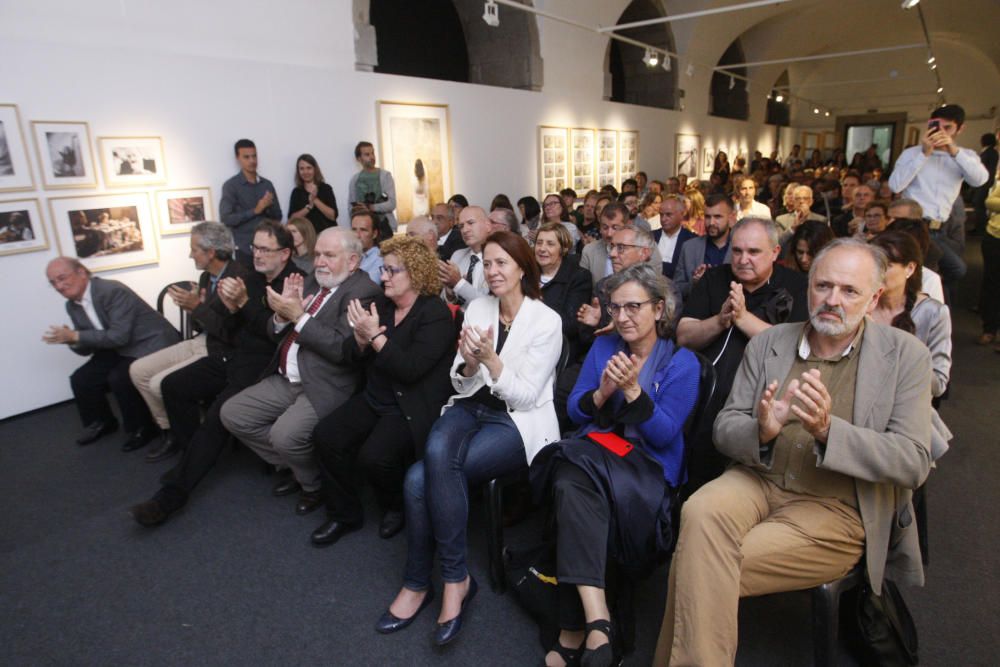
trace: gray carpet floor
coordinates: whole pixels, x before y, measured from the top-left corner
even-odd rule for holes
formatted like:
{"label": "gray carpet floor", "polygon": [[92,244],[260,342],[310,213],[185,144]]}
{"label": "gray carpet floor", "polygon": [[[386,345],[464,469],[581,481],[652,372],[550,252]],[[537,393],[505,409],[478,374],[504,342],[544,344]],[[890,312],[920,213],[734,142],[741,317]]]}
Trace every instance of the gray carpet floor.
{"label": "gray carpet floor", "polygon": [[[436,605],[404,632],[383,638],[371,627],[399,587],[406,542],[401,535],[389,541],[378,539],[374,509],[365,528],[326,550],[310,547],[307,536],[322,521],[319,513],[303,518],[294,515],[294,498],[274,498],[258,460],[246,451],[227,452],[185,509],[159,530],[143,530],[128,517],[127,507],[150,496],[168,463],[146,465],[140,452],[125,454],[118,450],[119,435],[83,449],[72,443],[79,426],[73,405],[64,404],[0,422],[0,505],[0,664],[11,666],[68,665],[500,665],[539,665],[542,655],[534,625],[509,596],[497,596],[488,589],[481,503],[474,504],[470,530],[470,569],[483,585],[459,640],[442,651],[430,645]],[[973,344],[979,321],[968,309],[978,294],[978,246],[972,241],[969,250],[970,272],[954,313],[955,362],[951,395],[940,412],[957,437],[928,482],[931,562],[925,588],[903,590],[919,629],[923,665],[994,665],[998,663],[1000,540],[996,509],[1000,504],[1000,416],[996,396],[1000,354]],[[809,595],[795,593],[748,600],[741,603],[739,665],[811,665]],[[662,614],[666,574],[661,568],[637,594],[637,649],[625,664],[649,665]],[[509,532],[512,541],[528,540],[538,524],[529,520]]]}

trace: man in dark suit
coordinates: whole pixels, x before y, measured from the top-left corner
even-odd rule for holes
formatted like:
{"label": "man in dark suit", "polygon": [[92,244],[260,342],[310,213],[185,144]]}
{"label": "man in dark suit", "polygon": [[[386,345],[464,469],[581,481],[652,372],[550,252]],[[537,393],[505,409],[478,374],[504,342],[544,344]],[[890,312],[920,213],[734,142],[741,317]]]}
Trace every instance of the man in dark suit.
{"label": "man in dark suit", "polygon": [[437,229],[438,240],[437,253],[441,260],[448,261],[456,251],[466,247],[465,242],[462,237],[461,230],[455,226],[455,211],[447,204],[442,203],[434,206],[431,212],[431,217]]}
{"label": "man in dark suit", "polygon": [[[258,224],[253,241],[255,271],[246,279],[231,277],[221,279],[216,289],[229,314],[224,322],[232,347],[221,355],[210,354],[166,376],[161,385],[167,413],[177,441],[183,452],[180,462],[163,476],[161,487],[152,498],[131,508],[131,514],[139,524],[149,527],[160,525],[187,503],[190,494],[212,468],[228,442],[230,436],[220,418],[221,409],[227,400],[258,381],[274,355],[276,345],[270,334],[274,313],[267,305],[266,288],[282,293],[285,280],[292,275],[303,275],[291,260],[294,243],[286,227],[270,220]],[[208,405],[201,420],[202,405]]]}
{"label": "man in dark suit", "polygon": [[124,445],[131,449],[136,441],[148,442],[157,432],[148,409],[129,377],[128,368],[135,359],[157,351],[177,342],[180,336],[171,325],[129,288],[120,282],[92,277],[88,269],[74,258],[58,257],[49,262],[45,273],[50,283],[67,300],[66,308],[74,326],[52,326],[42,337],[48,344],[68,344],[73,351],[90,359],[70,376],[71,385],[84,428],[76,443],[82,445],[89,444],[106,434],[114,432],[119,426],[105,396],[109,389],[115,394],[129,438]]}
{"label": "man in dark suit", "polygon": [[691,239],[698,238],[695,234],[683,226],[686,208],[684,203],[678,195],[667,195],[660,204],[660,217],[661,227],[653,233],[657,248],[662,258],[662,274],[672,279],[684,244]]}
{"label": "man in dark suit", "polygon": [[164,435],[160,444],[147,454],[146,460],[154,463],[177,453],[179,445],[166,410],[161,387],[163,379],[172,373],[208,355],[219,357],[231,351],[230,333],[226,327],[228,311],[220,299],[216,288],[219,281],[226,277],[248,277],[251,271],[234,260],[235,250],[233,235],[226,226],[218,222],[202,222],[192,228],[189,254],[197,269],[202,271],[198,285],[191,289],[175,286],[169,287],[169,295],[177,306],[190,314],[199,335],[183,341],[137,360],[130,368],[130,376],[134,385],[143,397],[154,419]]}
{"label": "man in dark suit", "polygon": [[291,469],[294,478],[275,487],[276,496],[301,490],[296,512],[304,515],[322,505],[319,468],[313,451],[312,432],[320,416],[330,413],[354,393],[361,376],[360,369],[346,363],[343,350],[345,341],[353,335],[347,317],[347,307],[351,300],[360,299],[365,308],[381,291],[359,267],[363,246],[354,232],[330,227],[317,238],[314,273],[306,283],[300,278],[288,277],[281,293],[269,288],[267,292],[268,304],[274,312],[271,333],[280,343],[265,378],[232,398],[222,407],[221,418],[227,429],[270,464]]}

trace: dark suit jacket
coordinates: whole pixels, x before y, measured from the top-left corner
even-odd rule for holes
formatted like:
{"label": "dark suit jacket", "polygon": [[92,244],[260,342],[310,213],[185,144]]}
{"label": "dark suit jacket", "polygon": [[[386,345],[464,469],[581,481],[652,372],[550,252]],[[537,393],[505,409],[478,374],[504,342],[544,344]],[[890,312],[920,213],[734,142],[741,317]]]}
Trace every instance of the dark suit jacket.
{"label": "dark suit jacket", "polygon": [[[672,257],[668,258],[664,257],[662,263],[662,274],[669,278],[673,278],[674,271],[681,254],[681,249],[684,243],[690,239],[697,238],[697,235],[686,228],[682,227],[679,232]],[[662,228],[653,232],[654,239],[658,244],[663,234]]]}
{"label": "dark suit jacket", "polygon": [[[438,296],[420,296],[398,328],[394,329],[381,350],[377,353],[369,346],[362,354],[353,335],[344,344],[344,357],[349,363],[365,361],[367,378],[378,374],[391,383],[394,395],[411,431],[418,458],[422,458],[424,444],[431,428],[453,390],[449,375],[457,337],[456,325],[448,307]],[[392,322],[396,311],[395,305],[387,298],[381,296],[376,299],[380,323]]]}
{"label": "dark suit jacket", "polygon": [[576,359],[584,353],[583,344],[580,338],[580,329],[576,316],[581,305],[590,303],[592,296],[591,272],[579,267],[576,256],[565,256],[553,279],[542,286],[542,301],[559,314],[562,320],[562,331],[570,343],[570,359]]}
{"label": "dark suit jacket", "polygon": [[[207,336],[206,342],[208,354],[214,357],[223,357],[231,353],[233,348],[233,333],[227,323],[230,313],[216,292],[209,293],[210,289],[211,274],[207,270],[199,277],[199,291],[204,291],[206,298],[191,313],[195,328]],[[237,277],[247,281],[252,272],[250,268],[234,260],[229,260],[218,279]]]}
{"label": "dark suit jacket", "polygon": [[173,326],[129,288],[121,282],[90,277],[90,292],[94,307],[103,330],[94,329],[81,305],[67,300],[66,308],[75,328],[79,333],[79,342],[71,346],[74,352],[83,355],[89,355],[100,350],[112,350],[125,357],[137,358],[153,353],[180,341],[179,335]]}
{"label": "dark suit jacket", "polygon": [[[311,316],[298,335],[298,367],[305,393],[317,415],[325,416],[356,392],[360,377],[360,368],[348,363],[344,356],[344,343],[349,338],[353,338],[353,331],[347,321],[347,306],[352,299],[360,299],[365,307],[381,293],[381,289],[373,283],[364,271],[357,270],[343,281],[315,316]],[[273,335],[278,344],[278,349],[269,368],[270,372],[275,372],[278,368],[281,341],[295,329],[290,325]],[[321,289],[314,276],[310,276],[304,287],[304,295],[316,295]]]}
{"label": "dark suit jacket", "polygon": [[457,227],[453,227],[449,233],[444,244],[438,246],[437,250],[439,258],[445,261],[449,260],[454,252],[466,247],[466,245],[462,238],[460,231]]}

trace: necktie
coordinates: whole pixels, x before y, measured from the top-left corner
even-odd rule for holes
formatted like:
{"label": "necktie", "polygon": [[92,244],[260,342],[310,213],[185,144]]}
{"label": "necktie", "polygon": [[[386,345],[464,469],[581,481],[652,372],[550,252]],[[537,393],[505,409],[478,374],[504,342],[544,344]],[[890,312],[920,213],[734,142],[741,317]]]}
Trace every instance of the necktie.
{"label": "necktie", "polygon": [[[299,336],[299,332],[293,328],[291,332],[286,336],[281,345],[279,360],[279,369],[282,375],[286,375],[287,358],[289,350]],[[319,309],[326,297],[330,294],[330,290],[324,288],[314,297],[306,312],[310,315],[314,315]]]}
{"label": "necktie", "polygon": [[468,283],[473,284],[473,278],[474,270],[479,261],[479,257],[474,254],[470,256],[470,261],[465,277],[465,279]]}

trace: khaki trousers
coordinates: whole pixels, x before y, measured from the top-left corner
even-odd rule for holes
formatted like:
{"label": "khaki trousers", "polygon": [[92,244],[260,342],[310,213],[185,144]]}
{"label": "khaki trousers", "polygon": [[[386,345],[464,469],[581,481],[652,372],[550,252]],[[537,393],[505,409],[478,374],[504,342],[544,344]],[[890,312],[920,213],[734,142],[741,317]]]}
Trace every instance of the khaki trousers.
{"label": "khaki trousers", "polygon": [[737,465],[700,489],[683,505],[680,535],[670,569],[666,610],[655,654],[654,665],[693,665],[711,667],[734,664],[738,638],[737,619],[739,598],[815,587],[846,575],[860,559],[864,548],[864,530],[858,511],[836,499],[817,497],[786,491],[746,467]]}
{"label": "khaki trousers", "polygon": [[158,426],[162,429],[168,429],[170,425],[162,397],[161,384],[164,378],[179,369],[207,356],[206,335],[199,335],[140,358],[131,364],[129,371],[133,384],[142,396]]}

